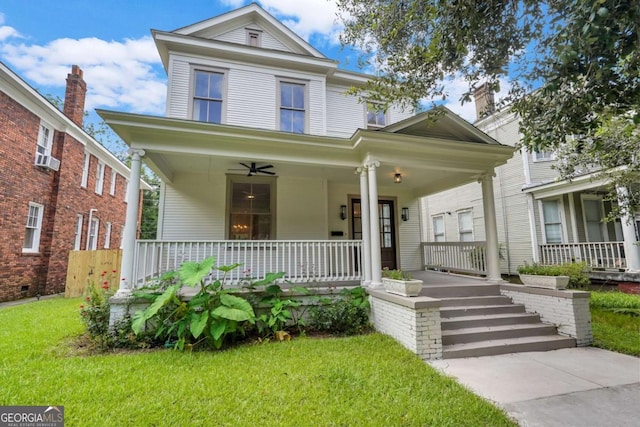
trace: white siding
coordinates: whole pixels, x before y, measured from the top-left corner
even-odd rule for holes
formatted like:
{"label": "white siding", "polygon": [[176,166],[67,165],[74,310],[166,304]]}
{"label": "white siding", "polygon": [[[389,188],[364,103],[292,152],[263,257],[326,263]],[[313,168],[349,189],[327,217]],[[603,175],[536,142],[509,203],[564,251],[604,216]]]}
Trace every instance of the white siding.
{"label": "white siding", "polygon": [[167,107],[166,105],[167,116],[172,118],[187,119],[188,115],[190,87],[190,64],[183,58],[172,57],[169,64],[169,85],[167,93]]}
{"label": "white siding", "polygon": [[363,104],[359,103],[357,97],[345,94],[347,87],[331,85],[327,85],[326,107],[327,115],[327,135],[338,137],[349,137],[354,133],[357,128],[366,128],[364,108]]}
{"label": "white siding", "polygon": [[388,111],[389,124],[392,124],[401,121],[410,117],[414,115],[413,110],[409,108],[403,109],[397,106],[392,106]]}
{"label": "white siding", "polygon": [[327,225],[328,222],[326,204],[327,189],[325,180],[317,178],[287,177],[279,177],[277,183],[277,239],[282,240],[328,239]]}
{"label": "white siding", "polygon": [[[263,29],[255,24],[251,24],[244,26],[219,35],[214,38],[215,40],[246,45],[247,43],[247,29],[256,30],[261,30]],[[287,47],[269,33],[262,30],[261,34],[261,47],[263,48],[291,52],[293,51]]]}

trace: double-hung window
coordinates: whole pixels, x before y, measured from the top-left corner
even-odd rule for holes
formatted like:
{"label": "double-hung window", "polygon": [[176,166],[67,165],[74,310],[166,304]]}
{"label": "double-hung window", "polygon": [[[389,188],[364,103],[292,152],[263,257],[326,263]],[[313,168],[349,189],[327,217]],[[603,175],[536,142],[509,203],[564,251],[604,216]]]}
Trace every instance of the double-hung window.
{"label": "double-hung window", "polygon": [[40,165],[45,163],[46,157],[51,156],[52,143],[53,137],[53,130],[49,126],[44,123],[40,123],[39,131],[37,143],[36,158],[35,162]]}
{"label": "double-hung window", "polygon": [[28,208],[27,219],[25,229],[23,247],[23,253],[37,253],[39,250],[40,239],[44,206],[36,203],[30,202]]}
{"label": "double-hung window", "polygon": [[471,210],[467,210],[458,212],[458,223],[459,237],[459,241],[463,242],[466,241],[474,241],[473,230],[473,215]]}
{"label": "double-hung window", "polygon": [[110,244],[111,236],[112,226],[111,222],[107,222],[106,225],[105,233],[104,246],[105,249],[109,249],[110,248]]}
{"label": "double-hung window", "polygon": [[195,80],[192,112],[192,118],[195,120],[212,123],[222,123],[223,101],[224,84],[225,74],[221,72],[217,72],[200,70],[194,70],[194,82]]}
{"label": "double-hung window", "polygon": [[279,130],[295,133],[304,133],[306,126],[306,84],[302,83],[297,83],[286,81],[279,81]]}
{"label": "double-hung window", "polygon": [[555,153],[552,151],[539,151],[535,150],[533,154],[533,159],[535,162],[544,161],[548,161],[555,160]]}
{"label": "double-hung window", "polygon": [[563,243],[563,238],[561,208],[560,200],[556,199],[546,200],[541,201],[543,222],[544,226],[545,243],[549,244],[554,243]]}
{"label": "double-hung window", "polygon": [[76,218],[76,222],[74,236],[74,250],[80,250],[81,248],[82,231],[83,223],[83,215],[81,214],[77,214]]}
{"label": "double-hung window", "polygon": [[247,180],[239,177],[230,178],[229,183],[229,240],[269,240],[275,238],[275,179],[258,177],[253,176]]}
{"label": "double-hung window", "polygon": [[89,250],[97,250],[98,239],[99,221],[97,218],[92,218],[89,227],[88,239],[87,248]]}
{"label": "double-hung window", "polygon": [[434,242],[445,242],[445,236],[444,217],[443,215],[439,215],[432,218],[433,226],[433,232]]}
{"label": "double-hung window", "polygon": [[111,171],[111,177],[109,194],[113,196],[115,195],[116,189],[117,177],[117,173],[113,168]]}
{"label": "double-hung window", "polygon": [[387,125],[387,120],[386,115],[380,103],[366,102],[366,112],[367,128],[372,129],[376,129],[384,127]]}
{"label": "double-hung window", "polygon": [[81,183],[81,187],[86,188],[88,184],[88,179],[90,163],[90,154],[86,153],[84,154],[83,169]]}
{"label": "double-hung window", "polygon": [[99,161],[97,167],[96,174],[95,193],[101,195],[103,194],[104,180],[105,164]]}

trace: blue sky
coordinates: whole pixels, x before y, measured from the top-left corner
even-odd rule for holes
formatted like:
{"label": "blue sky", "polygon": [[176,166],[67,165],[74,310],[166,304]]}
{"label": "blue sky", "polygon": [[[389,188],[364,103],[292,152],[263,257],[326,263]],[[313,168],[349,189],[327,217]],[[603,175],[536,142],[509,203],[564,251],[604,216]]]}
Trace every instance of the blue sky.
{"label": "blue sky", "polygon": [[[244,0],[60,0],[4,0],[0,4],[0,60],[42,93],[63,97],[65,80],[72,64],[77,64],[83,69],[88,88],[86,108],[90,111],[100,108],[147,114],[163,115],[166,92],[166,76],[150,34],[151,29],[170,31],[209,18],[250,3]],[[264,0],[257,2],[328,57],[339,60],[341,68],[357,70],[357,55],[353,50],[342,50],[337,38],[341,28],[336,21],[337,10],[333,0]],[[453,80],[450,84],[451,101],[446,105],[469,120],[474,118],[475,113],[471,104],[459,105],[456,94],[464,91],[463,83]]]}

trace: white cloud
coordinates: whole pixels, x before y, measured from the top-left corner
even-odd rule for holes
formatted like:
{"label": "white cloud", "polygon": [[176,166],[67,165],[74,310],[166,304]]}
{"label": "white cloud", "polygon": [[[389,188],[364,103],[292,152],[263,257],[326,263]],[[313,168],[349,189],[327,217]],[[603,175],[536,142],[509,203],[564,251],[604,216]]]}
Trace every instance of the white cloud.
{"label": "white cloud", "polygon": [[[328,44],[339,45],[338,35],[343,27],[336,22],[336,15],[338,11],[335,1],[327,0],[263,0],[259,2],[267,11],[277,17],[284,24],[301,37],[308,41],[312,35],[316,34],[322,37],[322,40]],[[226,0],[232,3],[233,0]]]}
{"label": "white cloud", "polygon": [[162,114],[164,110],[164,101],[166,93],[165,77],[160,66],[160,60],[151,36],[138,39],[129,39],[122,41],[107,41],[96,38],[71,39],[67,38],[56,39],[42,46],[8,42],[0,43],[0,53],[5,61],[9,62],[19,73],[36,84],[54,88],[65,86],[65,79],[73,64],[79,65],[83,71],[88,90],[85,108],[90,109],[103,107],[120,109],[140,113]]}
{"label": "white cloud", "polygon": [[17,38],[22,37],[20,33],[14,28],[10,26],[3,25],[5,21],[4,14],[0,13],[0,42],[10,38]]}

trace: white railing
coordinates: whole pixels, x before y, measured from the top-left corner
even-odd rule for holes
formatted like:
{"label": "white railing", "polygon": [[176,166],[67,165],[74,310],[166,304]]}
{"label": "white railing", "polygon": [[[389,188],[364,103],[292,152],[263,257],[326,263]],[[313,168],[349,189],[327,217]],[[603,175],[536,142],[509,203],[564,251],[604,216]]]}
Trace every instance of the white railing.
{"label": "white railing", "polygon": [[430,269],[438,269],[443,270],[465,272],[484,275],[486,274],[486,242],[482,241],[475,241],[473,242],[422,242],[423,267]]}
{"label": "white railing", "polygon": [[[137,240],[135,257],[136,274],[131,283],[135,283],[138,287],[151,278],[157,277],[168,271],[177,270],[184,261],[201,261],[210,256],[215,257],[217,267],[237,263],[242,265],[227,274],[226,284],[235,285],[248,279],[261,279],[269,272],[285,272],[285,280],[296,283],[353,281],[360,281],[362,245],[361,240],[349,240],[331,241],[327,240],[303,241],[184,241]],[[222,272],[215,269],[212,276],[216,279],[222,277]]]}
{"label": "white railing", "polygon": [[589,242],[585,243],[551,244],[540,245],[540,263],[546,265],[553,265],[574,262],[586,262],[591,268],[598,269],[626,269],[626,261],[624,253],[624,242]]}

